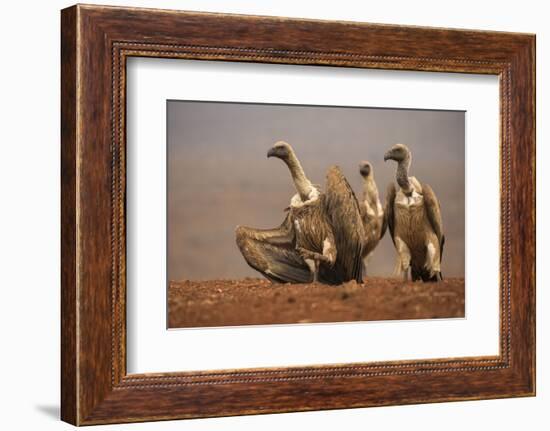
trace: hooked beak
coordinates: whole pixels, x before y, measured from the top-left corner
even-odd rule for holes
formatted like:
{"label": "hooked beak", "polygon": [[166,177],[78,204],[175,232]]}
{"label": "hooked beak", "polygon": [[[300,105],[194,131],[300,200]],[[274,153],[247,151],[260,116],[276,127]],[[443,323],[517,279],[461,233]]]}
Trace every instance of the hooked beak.
{"label": "hooked beak", "polygon": [[273,157],[276,156],[276,149],[274,148],[270,148],[267,153],[267,158]]}
{"label": "hooked beak", "polygon": [[392,159],[391,155],[391,151],[389,151],[385,153],[384,158],[385,163],[388,160]]}

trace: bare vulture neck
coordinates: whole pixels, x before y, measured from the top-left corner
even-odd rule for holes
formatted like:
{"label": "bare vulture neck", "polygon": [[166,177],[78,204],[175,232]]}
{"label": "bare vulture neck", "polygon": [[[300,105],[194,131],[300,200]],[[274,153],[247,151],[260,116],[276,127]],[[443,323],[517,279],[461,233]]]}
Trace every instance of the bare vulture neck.
{"label": "bare vulture neck", "polygon": [[409,176],[408,176],[411,158],[409,154],[405,159],[399,162],[398,165],[396,175],[397,182],[403,192],[407,195],[412,194],[413,190],[412,186],[409,180]]}
{"label": "bare vulture neck", "polygon": [[377,202],[378,198],[378,190],[372,174],[368,178],[364,179],[363,184],[363,201],[368,203],[372,207],[376,207]]}
{"label": "bare vulture neck", "polygon": [[304,202],[308,200],[313,187],[311,183],[307,178],[301,165],[295,154],[291,151],[289,158],[285,161],[290,171],[296,188],[301,198]]}

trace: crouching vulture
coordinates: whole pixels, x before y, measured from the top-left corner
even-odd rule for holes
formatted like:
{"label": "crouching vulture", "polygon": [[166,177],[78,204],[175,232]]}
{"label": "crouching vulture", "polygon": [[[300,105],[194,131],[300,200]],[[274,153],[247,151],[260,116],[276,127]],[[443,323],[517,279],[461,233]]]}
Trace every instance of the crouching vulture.
{"label": "crouching vulture", "polygon": [[439,201],[429,185],[420,183],[416,178],[408,175],[412,157],[410,150],[404,145],[396,143],[384,156],[384,161],[393,160],[398,163],[396,173],[397,189],[394,183],[390,184],[387,191],[385,212],[388,227],[398,254],[398,259],[396,269],[407,280],[409,267],[411,272],[412,280],[433,281],[442,280],[441,263],[445,238],[443,232],[443,228]]}
{"label": "crouching vulture", "polygon": [[261,229],[239,226],[236,231],[236,239],[238,247],[249,265],[274,282],[304,283],[317,281],[328,284],[339,284],[351,280],[362,281],[362,252],[364,232],[358,202],[352,189],[338,167],[334,166],[328,169],[324,193],[310,182],[292,148],[287,142],[277,142],[269,151],[267,156],[279,158],[287,165],[297,192],[291,199],[287,215],[282,224],[275,229]]}

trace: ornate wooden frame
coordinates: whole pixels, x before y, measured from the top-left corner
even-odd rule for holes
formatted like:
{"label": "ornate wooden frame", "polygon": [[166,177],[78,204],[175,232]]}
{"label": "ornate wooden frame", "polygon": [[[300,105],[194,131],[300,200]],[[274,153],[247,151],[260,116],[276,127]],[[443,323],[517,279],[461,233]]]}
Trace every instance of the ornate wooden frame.
{"label": "ornate wooden frame", "polygon": [[[62,11],[61,41],[62,51],[62,113],[62,376],[61,419],[76,425],[372,406],[535,395],[535,35],[261,17],[78,5]],[[126,371],[125,328],[125,67],[128,56],[136,56],[351,67],[492,74],[500,76],[501,136],[501,306],[500,355],[493,357],[446,358],[435,360],[350,364],[323,366],[128,375]]]}

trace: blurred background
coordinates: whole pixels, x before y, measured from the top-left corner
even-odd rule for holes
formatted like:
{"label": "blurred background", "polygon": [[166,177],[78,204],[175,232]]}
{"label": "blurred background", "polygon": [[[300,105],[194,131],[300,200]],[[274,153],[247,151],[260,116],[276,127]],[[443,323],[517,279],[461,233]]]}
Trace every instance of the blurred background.
{"label": "blurred background", "polygon": [[[242,225],[263,228],[277,227],[282,221],[290,199],[295,192],[288,169],[281,160],[266,157],[267,150],[277,141],[284,140],[291,144],[311,181],[324,187],[326,169],[332,164],[339,164],[360,200],[362,195],[362,181],[358,168],[360,160],[371,161],[383,206],[387,185],[395,179],[396,162],[383,162],[383,154],[395,143],[407,144],[413,155],[410,175],[432,186],[441,203],[446,240],[442,266],[443,276],[464,277],[465,246],[465,116],[463,111],[445,111],[361,108],[183,101],[167,101],[168,205],[168,280],[202,280],[206,279],[256,277],[261,275],[246,264],[235,243],[235,226]],[[396,254],[388,232],[378,246],[368,265],[367,275],[392,276]]]}

